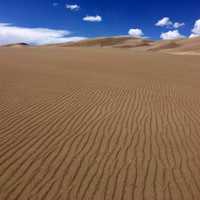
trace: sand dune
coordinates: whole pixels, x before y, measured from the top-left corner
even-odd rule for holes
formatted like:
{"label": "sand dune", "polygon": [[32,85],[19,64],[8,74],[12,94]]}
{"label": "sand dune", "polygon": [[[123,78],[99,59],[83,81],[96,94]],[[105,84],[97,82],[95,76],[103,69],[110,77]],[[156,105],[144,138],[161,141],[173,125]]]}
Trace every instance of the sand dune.
{"label": "sand dune", "polygon": [[[181,52],[185,53],[190,52],[200,52],[200,37],[196,37],[198,38],[183,39],[168,41],[158,41],[157,43],[159,47],[160,45],[160,49],[159,48],[155,50],[164,50],[167,49],[172,52]],[[157,48],[156,47],[156,43],[154,43],[154,45],[153,49]]]}
{"label": "sand dune", "polygon": [[200,84],[199,76],[200,72],[200,57],[170,55],[153,52],[146,53],[142,52],[138,53],[119,49],[87,48],[41,48],[5,48],[0,51],[0,168],[0,200],[7,200],[165,200],[198,200],[200,196],[200,98],[199,90]]}
{"label": "sand dune", "polygon": [[179,41],[180,45],[187,50],[190,49],[188,50],[198,49],[199,51],[200,47],[200,37],[195,37],[197,38],[184,39]]}
{"label": "sand dune", "polygon": [[148,46],[154,41],[143,39],[126,36],[117,36],[115,37],[109,37],[89,39],[76,42],[71,42],[60,44],[48,45],[46,46],[45,44],[45,47],[81,47],[106,47],[125,48],[133,48],[143,46]]}
{"label": "sand dune", "polygon": [[[150,52],[148,51],[155,52],[170,53],[178,55],[184,55],[188,54],[193,55],[199,55],[200,51],[200,37],[192,38],[188,39],[166,40],[155,41],[147,39],[137,38],[132,37],[128,36],[117,36],[115,37],[106,37],[98,38],[83,40],[76,42],[71,42],[58,44],[42,45],[41,47],[45,48],[49,47],[50,48],[57,48],[78,47],[82,47],[87,48],[85,47],[98,48],[112,48],[127,49],[131,50],[135,52]],[[4,47],[29,47],[31,46],[25,43],[19,43],[17,44],[13,44],[5,45]]]}
{"label": "sand dune", "polygon": [[157,51],[170,50],[174,50],[174,49],[179,47],[181,45],[175,40],[176,41],[171,40],[173,41],[162,41],[156,42],[147,50],[152,51]]}
{"label": "sand dune", "polygon": [[[111,47],[115,45],[120,44],[126,41],[131,39],[131,37],[126,36],[122,37],[124,36],[120,37],[105,37],[90,39],[83,40],[76,42],[70,42],[61,44],[51,45],[49,46],[64,47],[106,47],[110,46]],[[135,39],[134,37],[133,39]]]}
{"label": "sand dune", "polygon": [[77,42],[73,42],[61,44],[53,45],[48,45],[48,47],[106,47],[115,48],[128,49],[140,52],[145,52],[149,51],[156,52],[169,52],[173,53],[186,54],[193,54],[191,53],[198,55],[200,51],[200,37],[188,39],[167,40],[155,41],[150,40],[125,36],[120,36],[122,37],[112,37],[102,38],[90,39]]}

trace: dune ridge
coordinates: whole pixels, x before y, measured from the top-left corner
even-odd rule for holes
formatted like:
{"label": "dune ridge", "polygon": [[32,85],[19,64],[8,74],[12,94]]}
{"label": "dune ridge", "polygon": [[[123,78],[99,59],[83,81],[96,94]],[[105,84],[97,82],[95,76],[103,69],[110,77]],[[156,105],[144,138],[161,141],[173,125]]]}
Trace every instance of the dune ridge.
{"label": "dune ridge", "polygon": [[[169,40],[165,40],[155,41],[147,39],[137,38],[127,36],[123,36],[119,37],[115,36],[117,37],[109,37],[101,38],[89,39],[77,42],[73,42],[61,44],[53,45],[47,45],[50,47],[101,47],[125,49],[128,49],[140,52],[146,52],[150,51],[154,52],[173,53],[178,53],[178,51],[181,55],[181,52],[185,54],[193,54],[194,52],[200,52],[200,37],[194,38],[185,39]],[[198,55],[197,53],[195,54]]]}
{"label": "dune ridge", "polygon": [[[131,50],[135,52],[153,52],[170,53],[176,55],[199,55],[200,51],[200,37],[183,39],[171,40],[165,40],[155,41],[147,39],[130,37],[131,36],[117,36],[113,37],[103,37],[91,39],[82,40],[77,42],[70,42],[58,44],[41,45],[40,47],[47,48],[47,47],[52,48],[67,48],[71,47],[76,48],[110,48],[127,49]],[[30,47],[31,45],[24,43],[20,43],[16,44],[12,44],[2,46],[4,47],[10,47],[8,48],[17,47]]]}

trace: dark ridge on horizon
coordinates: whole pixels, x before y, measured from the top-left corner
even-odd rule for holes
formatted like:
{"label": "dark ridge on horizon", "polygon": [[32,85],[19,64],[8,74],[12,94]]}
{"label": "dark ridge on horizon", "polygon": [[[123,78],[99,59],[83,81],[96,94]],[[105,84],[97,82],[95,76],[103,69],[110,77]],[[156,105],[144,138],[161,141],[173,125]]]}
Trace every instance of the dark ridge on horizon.
{"label": "dark ridge on horizon", "polygon": [[22,42],[20,43],[13,43],[0,46],[3,47],[22,47],[33,46],[27,43]]}

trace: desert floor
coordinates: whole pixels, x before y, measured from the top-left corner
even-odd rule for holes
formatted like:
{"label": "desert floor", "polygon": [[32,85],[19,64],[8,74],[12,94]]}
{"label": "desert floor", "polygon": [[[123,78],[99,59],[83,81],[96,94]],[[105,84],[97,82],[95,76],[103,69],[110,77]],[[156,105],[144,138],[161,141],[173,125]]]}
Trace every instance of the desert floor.
{"label": "desert floor", "polygon": [[87,48],[0,48],[0,200],[200,200],[200,56],[184,55],[171,55],[155,53],[135,53],[130,50]]}

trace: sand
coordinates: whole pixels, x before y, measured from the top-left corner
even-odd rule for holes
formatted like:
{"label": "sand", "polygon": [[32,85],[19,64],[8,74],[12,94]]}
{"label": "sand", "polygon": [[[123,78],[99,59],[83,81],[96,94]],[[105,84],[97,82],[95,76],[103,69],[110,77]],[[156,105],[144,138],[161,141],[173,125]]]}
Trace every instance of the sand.
{"label": "sand", "polygon": [[187,55],[172,55],[157,53],[134,53],[128,50],[92,48],[25,48],[0,48],[0,200],[196,200],[200,199],[200,78],[200,57]]}

